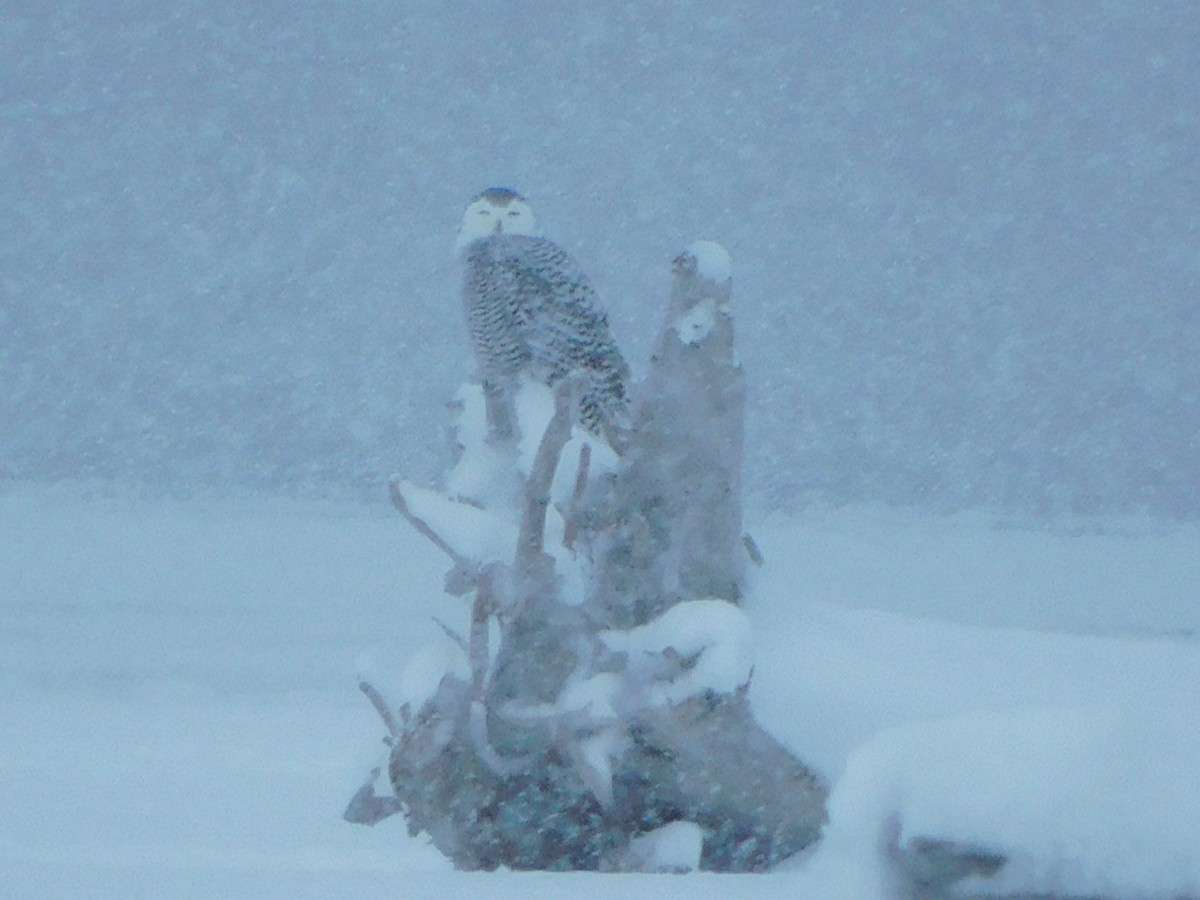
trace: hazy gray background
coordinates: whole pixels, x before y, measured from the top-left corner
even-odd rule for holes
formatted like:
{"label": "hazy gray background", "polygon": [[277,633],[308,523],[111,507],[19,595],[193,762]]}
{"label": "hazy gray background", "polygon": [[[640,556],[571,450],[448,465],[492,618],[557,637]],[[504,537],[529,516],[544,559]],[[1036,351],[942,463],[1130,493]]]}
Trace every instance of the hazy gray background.
{"label": "hazy gray background", "polygon": [[738,328],[751,388],[747,481],[757,501],[793,509],[815,500],[889,502],[940,508],[987,505],[1024,514],[1138,511],[1200,519],[1200,6],[1189,2],[770,3],[358,2],[54,2],[0,3],[0,478],[104,478],[177,492],[245,486],[292,493],[374,491],[393,469],[432,478],[443,461],[442,408],[469,366],[451,243],[462,206],[481,187],[506,183],[529,195],[545,227],[590,271],[635,370],[642,371],[666,295],[670,257],[693,238],[719,239],[733,252]]}

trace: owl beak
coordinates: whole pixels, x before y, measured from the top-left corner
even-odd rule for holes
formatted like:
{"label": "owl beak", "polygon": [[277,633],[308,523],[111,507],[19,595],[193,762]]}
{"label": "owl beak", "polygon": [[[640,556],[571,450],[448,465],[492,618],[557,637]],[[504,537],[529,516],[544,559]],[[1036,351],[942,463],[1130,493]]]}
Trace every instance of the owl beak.
{"label": "owl beak", "polygon": [[494,233],[498,234],[503,232],[503,220],[497,220],[496,225],[495,223]]}

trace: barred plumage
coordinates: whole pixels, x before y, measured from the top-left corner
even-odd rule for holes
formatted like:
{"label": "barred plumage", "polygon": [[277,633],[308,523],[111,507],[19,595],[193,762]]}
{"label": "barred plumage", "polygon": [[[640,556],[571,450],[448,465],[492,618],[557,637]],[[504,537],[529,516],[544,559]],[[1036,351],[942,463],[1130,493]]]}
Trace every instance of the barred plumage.
{"label": "barred plumage", "polygon": [[512,432],[511,388],[522,373],[551,386],[573,372],[586,376],[580,403],[580,422],[587,430],[612,440],[624,425],[628,367],[617,347],[588,280],[568,254],[552,242],[534,234],[532,213],[519,195],[506,189],[493,189],[478,196],[467,209],[459,242],[464,258],[464,299],[470,333],[489,403],[489,424],[494,436],[503,438]]}

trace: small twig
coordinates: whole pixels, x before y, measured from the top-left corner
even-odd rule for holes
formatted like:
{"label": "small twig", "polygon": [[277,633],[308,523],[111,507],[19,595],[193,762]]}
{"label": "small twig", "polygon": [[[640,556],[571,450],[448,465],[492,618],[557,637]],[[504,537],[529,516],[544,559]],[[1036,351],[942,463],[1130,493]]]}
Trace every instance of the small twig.
{"label": "small twig", "polygon": [[565,518],[563,544],[568,550],[572,549],[578,533],[580,509],[589,474],[591,454],[591,444],[584,442],[581,446],[575,484]]}
{"label": "small twig", "polygon": [[442,629],[444,633],[460,647],[464,653],[469,656],[470,652],[468,648],[467,641],[456,631],[436,617],[433,617],[433,621]]}
{"label": "small twig", "polygon": [[753,537],[748,533],[742,534],[742,542],[752,563],[757,566],[761,566],[764,562],[764,558],[759,547]]}
{"label": "small twig", "polygon": [[342,817],[350,823],[372,826],[394,814],[402,811],[402,802],[395,796],[379,796],[375,793],[374,784],[380,773],[380,768],[375,768],[371,772],[367,780],[351,799]]}
{"label": "small twig", "polygon": [[360,679],[359,684],[360,689],[372,704],[383,721],[391,737],[396,738],[400,736],[401,730],[392,711],[380,692],[372,685],[364,679]]}
{"label": "small twig", "polygon": [[478,582],[480,570],[480,564],[473,560],[465,560],[455,564],[445,576],[443,582],[443,587],[446,593],[452,596],[460,597],[474,590]]}
{"label": "small twig", "polygon": [[415,529],[451,558],[456,565],[468,566],[472,563],[460,554],[425,522],[411,511],[400,487],[401,482],[399,478],[393,477],[389,482],[389,495],[394,506],[409,522]]}

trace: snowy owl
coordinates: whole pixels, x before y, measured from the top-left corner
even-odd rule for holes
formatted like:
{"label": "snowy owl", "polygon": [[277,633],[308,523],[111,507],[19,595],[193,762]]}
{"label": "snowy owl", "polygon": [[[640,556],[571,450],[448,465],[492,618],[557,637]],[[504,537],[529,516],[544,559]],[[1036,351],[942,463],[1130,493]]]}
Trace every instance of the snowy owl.
{"label": "snowy owl", "polygon": [[551,387],[567,375],[582,375],[583,386],[579,403],[579,421],[589,432],[606,438],[618,450],[626,412],[628,367],[616,345],[587,278],[564,250],[538,233],[532,209],[521,195],[508,188],[490,188],[477,195],[466,208],[456,244],[464,265],[463,294],[470,333],[486,397],[489,437],[502,440],[514,435],[513,395],[523,374]]}

